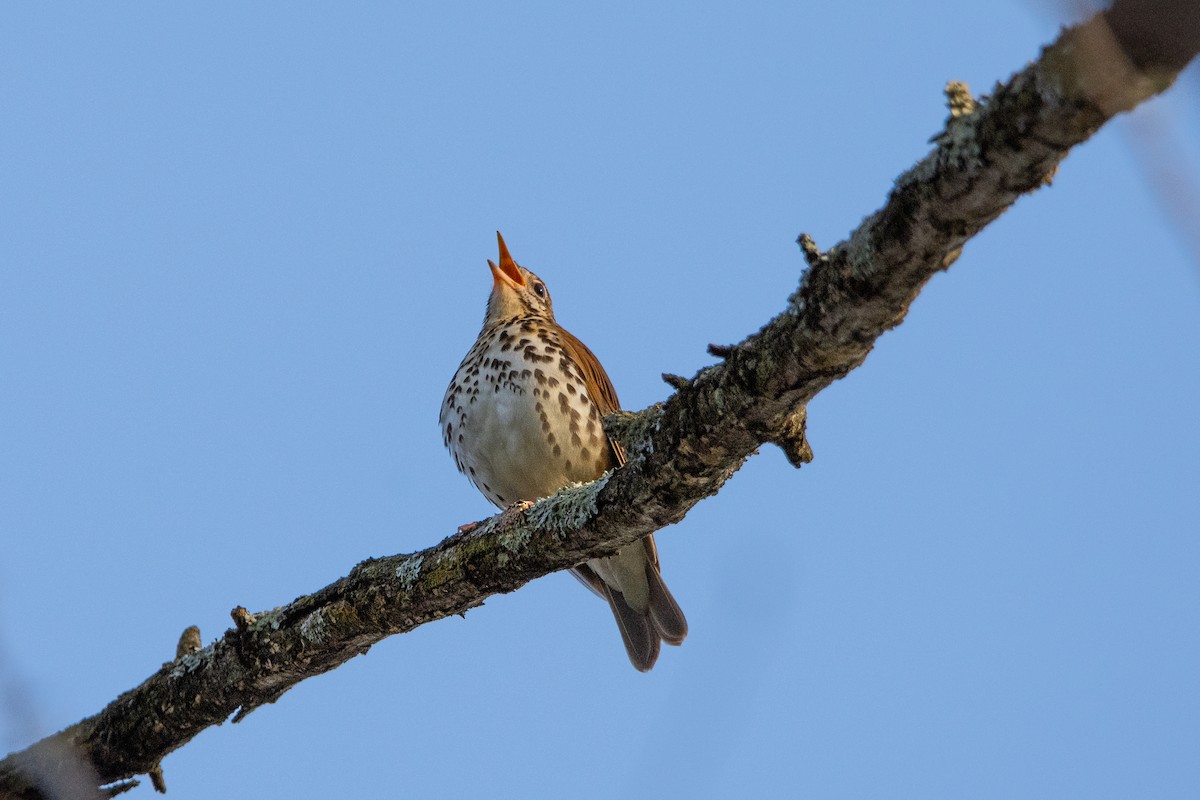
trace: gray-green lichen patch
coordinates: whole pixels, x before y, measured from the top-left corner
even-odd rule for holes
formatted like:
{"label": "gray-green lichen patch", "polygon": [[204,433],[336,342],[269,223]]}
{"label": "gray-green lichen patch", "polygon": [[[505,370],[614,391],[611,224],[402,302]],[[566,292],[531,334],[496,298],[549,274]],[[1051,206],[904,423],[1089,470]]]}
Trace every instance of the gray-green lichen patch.
{"label": "gray-green lichen patch", "polygon": [[632,412],[616,411],[605,416],[603,422],[605,431],[625,448],[629,460],[636,460],[654,452],[652,434],[660,428],[663,408],[662,404],[658,403],[640,412]]}
{"label": "gray-green lichen patch", "polygon": [[397,566],[395,571],[396,577],[400,580],[402,587],[406,590],[411,590],[419,577],[422,564],[424,560],[423,556],[419,555],[413,555],[406,558]]}
{"label": "gray-green lichen patch", "polygon": [[[518,525],[497,536],[497,540],[500,545],[510,552],[517,552],[524,548],[533,535],[535,528],[531,525]],[[498,563],[504,564],[509,559],[502,553],[498,555],[504,559]]]}
{"label": "gray-green lichen patch", "polygon": [[169,674],[169,678],[176,679],[183,677],[185,674],[193,672],[202,666],[211,658],[212,652],[212,646],[210,646],[187,654],[181,657],[177,662]]}
{"label": "gray-green lichen patch", "polygon": [[[487,520],[476,529],[474,533],[478,541],[483,541],[495,534],[497,542],[509,552],[517,552],[525,546],[534,533],[532,527],[520,521],[519,513],[532,507],[535,503],[528,501],[517,501],[502,513]],[[505,554],[499,553],[498,560],[501,565],[507,562],[508,558]]]}
{"label": "gray-green lichen patch", "polygon": [[284,614],[284,610],[281,606],[256,616],[253,627],[259,630],[269,628],[272,630],[279,630],[283,622]]}
{"label": "gray-green lichen patch", "polygon": [[532,524],[538,528],[551,531],[561,538],[568,532],[578,529],[596,514],[597,510],[596,496],[608,482],[611,472],[606,472],[600,479],[589,483],[569,485],[551,497],[540,500],[529,509],[528,518]]}
{"label": "gray-green lichen patch", "polygon": [[324,643],[329,637],[329,626],[325,608],[320,608],[305,617],[299,627],[300,636],[306,643],[317,645]]}

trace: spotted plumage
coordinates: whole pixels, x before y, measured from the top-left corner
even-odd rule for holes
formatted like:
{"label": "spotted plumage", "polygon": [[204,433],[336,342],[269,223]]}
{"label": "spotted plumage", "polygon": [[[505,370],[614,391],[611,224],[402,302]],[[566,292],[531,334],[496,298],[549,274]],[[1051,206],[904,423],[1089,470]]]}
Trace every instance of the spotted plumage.
{"label": "spotted plumage", "polygon": [[[602,416],[620,408],[616,393],[601,364],[585,345],[555,322],[549,291],[538,276],[513,262],[499,233],[500,265],[489,262],[494,280],[483,328],[449,385],[440,412],[443,439],[458,467],[493,504],[503,508],[515,502],[549,496],[568,484],[593,480],[625,461],[622,449],[603,432]],[[687,621],[662,580],[652,535],[607,558],[590,560],[572,570],[577,577],[611,605],[631,662],[641,671],[650,669],[658,657],[660,642],[679,645],[687,633]]]}

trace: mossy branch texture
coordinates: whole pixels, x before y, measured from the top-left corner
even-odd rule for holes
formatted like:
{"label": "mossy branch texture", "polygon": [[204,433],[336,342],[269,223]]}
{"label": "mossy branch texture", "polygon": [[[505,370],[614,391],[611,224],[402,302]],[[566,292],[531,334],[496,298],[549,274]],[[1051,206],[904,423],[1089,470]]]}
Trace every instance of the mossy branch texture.
{"label": "mossy branch texture", "polygon": [[806,404],[821,390],[861,364],[881,334],[899,324],[926,281],[955,262],[967,242],[1023,195],[1047,184],[1069,149],[1089,138],[1105,121],[1166,89],[1200,49],[1200,3],[1160,2],[1119,2],[1109,11],[1066,31],[1029,66],[976,102],[961,83],[947,88],[951,113],[931,152],[897,180],[883,208],[868,217],[849,238],[823,253],[808,236],[800,240],[808,267],[778,316],[737,345],[710,348],[721,361],[689,379],[670,376],[675,391],[666,402],[637,413],[620,413],[605,420],[609,431],[626,445],[629,465],[590,484],[571,486],[552,497],[511,508],[469,532],[458,533],[421,552],[364,561],[331,585],[263,614],[234,609],[235,626],[209,647],[180,646],[175,659],[97,714],[0,761],[0,797],[61,797],[61,787],[88,783],[87,793],[103,797],[96,787],[155,772],[164,757],[206,728],[273,702],[300,681],[335,668],[387,637],[478,606],[489,596],[601,555],[682,519],[697,502],[714,494],[761,444],[778,443],[796,467],[813,457],[804,438]]}

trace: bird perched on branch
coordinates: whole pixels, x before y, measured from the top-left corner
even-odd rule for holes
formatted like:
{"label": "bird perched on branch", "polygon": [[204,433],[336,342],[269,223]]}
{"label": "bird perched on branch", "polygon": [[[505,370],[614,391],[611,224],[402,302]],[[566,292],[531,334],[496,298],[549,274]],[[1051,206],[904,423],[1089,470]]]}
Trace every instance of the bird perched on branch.
{"label": "bird perched on branch", "polygon": [[[494,280],[481,332],[458,369],[447,390],[439,415],[444,440],[458,467],[493,504],[502,509],[514,503],[549,496],[571,483],[592,481],[625,461],[623,449],[603,432],[602,417],[620,408],[613,384],[592,351],[555,321],[549,292],[543,280],[514,261],[498,232],[499,264],[488,261]],[[642,672],[654,666],[662,642],[679,646],[688,633],[685,617],[663,581],[652,534],[609,557],[589,560],[571,570],[582,582],[610,604],[631,663]]]}

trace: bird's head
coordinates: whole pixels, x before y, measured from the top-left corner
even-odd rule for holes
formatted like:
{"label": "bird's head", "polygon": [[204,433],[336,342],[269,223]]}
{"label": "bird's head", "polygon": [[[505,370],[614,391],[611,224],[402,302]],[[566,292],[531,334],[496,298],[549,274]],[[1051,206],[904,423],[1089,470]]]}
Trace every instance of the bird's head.
{"label": "bird's head", "polygon": [[485,326],[517,317],[538,317],[550,321],[554,319],[550,295],[545,283],[534,273],[517,264],[510,255],[501,234],[497,232],[499,248],[499,264],[488,261],[495,281],[488,301]]}

